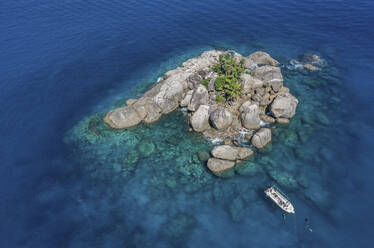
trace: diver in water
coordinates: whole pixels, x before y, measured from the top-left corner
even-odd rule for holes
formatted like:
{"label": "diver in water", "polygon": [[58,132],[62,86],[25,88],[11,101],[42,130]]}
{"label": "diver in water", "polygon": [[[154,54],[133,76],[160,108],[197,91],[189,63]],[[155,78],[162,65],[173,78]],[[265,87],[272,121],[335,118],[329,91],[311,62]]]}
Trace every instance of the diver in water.
{"label": "diver in water", "polygon": [[[307,225],[305,227],[309,232],[313,232],[313,230],[309,224],[305,224]],[[308,218],[306,218],[303,220],[307,223],[308,223]]]}

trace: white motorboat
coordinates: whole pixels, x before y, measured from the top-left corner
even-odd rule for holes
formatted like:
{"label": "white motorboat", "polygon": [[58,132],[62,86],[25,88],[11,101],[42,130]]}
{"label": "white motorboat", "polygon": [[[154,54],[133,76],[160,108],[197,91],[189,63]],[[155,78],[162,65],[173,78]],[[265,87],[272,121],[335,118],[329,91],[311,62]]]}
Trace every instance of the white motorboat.
{"label": "white motorboat", "polygon": [[267,196],[283,210],[289,213],[295,214],[295,211],[293,206],[291,202],[281,193],[273,187],[270,187],[264,191]]}

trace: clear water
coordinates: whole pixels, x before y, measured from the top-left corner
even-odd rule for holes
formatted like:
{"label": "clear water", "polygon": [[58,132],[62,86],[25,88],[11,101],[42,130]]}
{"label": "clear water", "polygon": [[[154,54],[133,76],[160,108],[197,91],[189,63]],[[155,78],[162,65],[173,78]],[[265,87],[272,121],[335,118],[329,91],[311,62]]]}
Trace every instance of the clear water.
{"label": "clear water", "polygon": [[[374,47],[373,43],[374,5],[371,1],[214,1],[41,1],[7,1],[0,2],[0,79],[0,136],[0,219],[0,247],[291,247],[371,247],[374,218],[371,211],[374,207],[373,192],[373,146],[374,124],[373,113]],[[318,74],[282,67],[286,86],[300,99],[297,114],[289,126],[278,128],[274,135],[272,145],[238,168],[234,177],[223,179],[212,176],[197,156],[197,151],[209,151],[212,145],[197,134],[189,132],[182,111],[175,111],[154,124],[116,132],[105,130],[98,116],[111,108],[122,105],[127,98],[140,94],[163,73],[179,65],[185,60],[213,48],[233,49],[245,55],[257,50],[265,50],[284,64],[304,52],[315,52],[327,61],[327,65]],[[294,203],[297,215],[283,218],[282,212],[263,197],[262,189],[276,183]]]}

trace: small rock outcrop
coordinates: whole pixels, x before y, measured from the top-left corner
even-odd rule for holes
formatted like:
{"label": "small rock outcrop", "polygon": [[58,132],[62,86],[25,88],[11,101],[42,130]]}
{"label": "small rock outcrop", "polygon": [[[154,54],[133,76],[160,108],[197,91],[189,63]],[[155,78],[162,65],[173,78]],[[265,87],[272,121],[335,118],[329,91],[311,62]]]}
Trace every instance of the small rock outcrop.
{"label": "small rock outcrop", "polygon": [[[260,149],[266,146],[271,140],[271,128],[278,124],[287,124],[296,112],[298,101],[283,84],[283,78],[279,62],[264,52],[255,52],[246,57],[232,51],[226,52],[214,50],[204,52],[200,56],[188,60],[179,67],[170,71],[139,99],[130,99],[126,102],[126,106],[109,111],[104,118],[105,122],[114,129],[128,128],[143,122],[147,124],[157,121],[161,116],[181,107],[187,109],[187,117],[193,130],[201,133],[209,139],[222,140],[225,145],[216,146],[211,152],[212,158],[203,153],[199,154],[199,160],[204,161],[208,160],[207,166],[216,175],[225,175],[238,163],[252,156],[253,152],[251,146]],[[322,61],[318,57],[306,55],[302,59],[306,64],[317,65]]]}
{"label": "small rock outcrop", "polygon": [[289,63],[291,65],[287,66],[290,69],[305,69],[312,72],[319,71],[325,64],[324,60],[322,60],[319,56],[315,54],[306,53],[299,56],[299,60],[293,59],[290,60]]}

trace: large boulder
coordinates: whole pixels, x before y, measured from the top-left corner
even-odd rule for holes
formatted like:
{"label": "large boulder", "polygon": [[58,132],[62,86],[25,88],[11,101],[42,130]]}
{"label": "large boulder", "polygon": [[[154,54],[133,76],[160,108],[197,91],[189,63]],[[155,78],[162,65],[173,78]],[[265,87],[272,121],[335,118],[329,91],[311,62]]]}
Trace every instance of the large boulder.
{"label": "large boulder", "polygon": [[250,89],[260,88],[263,86],[263,82],[260,79],[253,77],[250,75],[246,73],[243,73],[241,76],[241,82],[243,93],[248,93],[252,90]]}
{"label": "large boulder", "polygon": [[275,66],[279,65],[279,62],[272,58],[268,53],[259,51],[251,54],[247,57],[249,59],[255,63],[259,65],[266,65]]}
{"label": "large boulder", "polygon": [[128,106],[124,107],[109,111],[104,118],[104,120],[107,124],[113,128],[119,129],[128,128],[134,126],[138,124],[142,121],[142,119],[139,115],[136,110],[133,106]]}
{"label": "large boulder", "polygon": [[235,164],[235,162],[233,161],[224,160],[215,158],[210,158],[207,163],[207,167],[215,174],[219,176],[225,172],[229,170],[234,168]]}
{"label": "large boulder", "polygon": [[243,108],[243,112],[241,114],[242,125],[247,129],[259,129],[260,127],[260,123],[261,121],[259,115],[260,114],[258,105],[254,104],[252,104]]}
{"label": "large boulder", "polygon": [[196,111],[202,103],[203,104],[207,104],[209,100],[209,95],[208,91],[203,85],[199,85],[195,91],[193,93],[189,104],[188,105],[188,110],[191,111]]}
{"label": "large boulder", "polygon": [[187,79],[188,86],[190,89],[194,89],[198,87],[199,86],[202,79],[202,77],[197,73],[195,74],[190,75]]}
{"label": "large boulder", "polygon": [[191,100],[193,92],[193,90],[189,90],[191,91],[188,91],[183,99],[180,104],[181,107],[187,107],[189,104]]}
{"label": "large boulder", "polygon": [[283,77],[281,73],[281,69],[278,67],[271,66],[267,65],[256,68],[253,72],[252,75],[257,78],[261,79],[265,84],[265,86],[269,86],[276,92],[277,92],[282,88],[283,84]]}
{"label": "large boulder", "polygon": [[298,102],[297,98],[292,95],[289,93],[282,93],[277,95],[273,101],[273,102],[270,107],[270,111],[274,117],[279,118],[291,118],[295,115]]}
{"label": "large boulder", "polygon": [[132,105],[135,109],[139,116],[143,119],[144,123],[151,123],[156,121],[160,118],[162,114],[161,115],[162,110],[161,109],[152,99],[146,97],[144,98],[140,98],[137,102]]}
{"label": "large boulder", "polygon": [[232,123],[233,122],[233,118],[232,113],[228,110],[223,108],[219,108],[215,110],[210,114],[210,121],[214,128],[215,128],[218,130],[224,130],[228,128]]}
{"label": "large boulder", "polygon": [[249,148],[243,147],[238,147],[238,153],[237,158],[240,160],[246,159],[252,156],[253,155],[253,151]]}
{"label": "large boulder", "polygon": [[262,128],[254,134],[251,140],[252,145],[256,147],[257,148],[262,148],[266,146],[271,140],[271,130],[267,128]]}
{"label": "large boulder", "polygon": [[216,158],[227,160],[231,160],[235,161],[237,159],[238,155],[238,149],[229,145],[223,145],[219,146],[216,146],[212,151],[212,156]]}
{"label": "large boulder", "polygon": [[234,161],[237,160],[242,160],[247,158],[253,155],[253,151],[251,149],[243,147],[235,147],[228,145],[223,145],[219,146],[216,146],[212,151],[212,156],[219,159],[230,160]]}
{"label": "large boulder", "polygon": [[191,125],[194,130],[198,132],[202,132],[207,129],[209,128],[209,106],[207,105],[200,105],[200,106],[196,112],[191,116],[190,121]]}

